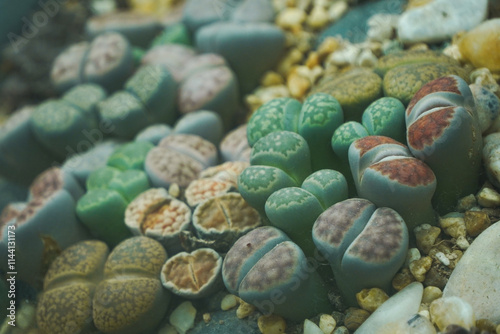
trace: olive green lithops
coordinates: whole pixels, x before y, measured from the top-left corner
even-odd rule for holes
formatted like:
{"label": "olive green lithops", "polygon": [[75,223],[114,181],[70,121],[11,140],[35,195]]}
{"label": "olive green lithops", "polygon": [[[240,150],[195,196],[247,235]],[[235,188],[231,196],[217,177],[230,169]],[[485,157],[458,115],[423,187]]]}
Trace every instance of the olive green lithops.
{"label": "olive green lithops", "polygon": [[198,236],[204,240],[214,241],[214,248],[223,251],[227,251],[232,244],[242,235],[262,224],[258,212],[246,202],[239,193],[229,193],[216,196],[206,200],[198,205],[193,213],[193,226]]}
{"label": "olive green lithops", "polygon": [[115,150],[111,156],[107,159],[107,165],[122,170],[134,169],[143,170],[144,166],[144,162],[148,153],[154,146],[154,145],[149,142],[145,141],[138,141],[136,142],[131,142],[122,146]]}
{"label": "olive green lithops", "polygon": [[369,105],[362,115],[362,123],[370,135],[377,135],[386,136],[402,143],[406,143],[405,106],[397,99],[390,97],[382,97]]}
{"label": "olive green lithops", "polygon": [[452,58],[447,56],[441,52],[436,51],[432,50],[406,50],[408,51],[395,52],[385,56],[379,59],[375,68],[374,67],[374,71],[382,77],[390,70],[394,68],[399,66],[412,64],[435,63],[454,64],[458,63]]}
{"label": "olive green lithops", "polygon": [[330,313],[332,309],[327,297],[327,291],[324,284],[317,271],[308,266],[308,261],[302,250],[295,244],[281,231],[275,227],[268,226],[255,229],[238,239],[229,251],[224,259],[222,272],[225,285],[229,292],[236,294],[245,301],[255,306],[266,315],[273,313],[294,321],[300,321],[306,318],[322,313]]}
{"label": "olive green lithops", "polygon": [[62,100],[71,104],[83,111],[87,118],[91,119],[93,123],[97,126],[99,119],[97,108],[98,103],[106,99],[107,94],[105,90],[100,86],[96,84],[87,83],[89,84],[80,84],[66,92],[62,98]]}
{"label": "olive green lithops", "polygon": [[167,258],[167,254],[160,243],[150,238],[140,236],[127,239],[114,248],[107,260],[104,267],[104,280],[97,285],[93,298],[92,311],[94,323],[98,330],[107,334],[130,334],[149,333],[156,329],[165,315],[170,301],[170,293],[163,288],[160,279],[160,271]]}
{"label": "olive green lithops", "polygon": [[323,93],[317,93],[309,96],[304,102],[301,111],[299,121],[298,132],[307,142],[310,148],[311,158],[312,170],[315,171],[325,168],[331,168],[336,170],[339,162],[330,145],[331,137],[334,132],[343,122],[344,118],[343,111],[339,103],[333,96]]}
{"label": "olive green lithops", "polygon": [[397,212],[389,208],[378,208],[368,200],[356,198],[352,198],[335,204],[322,213],[314,224],[312,233],[314,242],[317,248],[330,263],[337,284],[346,302],[352,306],[357,305],[356,294],[364,288],[378,287],[389,292],[392,278],[404,263],[408,249],[408,232],[405,222]]}
{"label": "olive green lithops", "polygon": [[263,105],[253,113],[247,125],[247,132],[248,142],[251,147],[260,139],[270,133],[277,131],[285,131],[298,132],[298,122],[302,105],[299,101],[292,98],[288,98],[284,97],[271,100]]}
{"label": "olive green lithops", "polygon": [[222,266],[222,258],[215,250],[208,248],[200,248],[190,253],[184,252],[179,253],[168,259],[163,266],[160,275],[163,286],[170,291],[175,294],[188,299],[198,299],[207,297],[223,287],[221,274]]}
{"label": "olive green lithops", "polygon": [[92,301],[96,285],[102,278],[104,264],[109,252],[108,247],[102,241],[91,240],[78,243],[66,249],[53,261],[45,277],[44,284],[44,290],[39,297],[37,305],[36,316],[38,326],[43,334],[50,334],[54,333],[65,334],[92,332],[96,331],[92,319]]}
{"label": "olive green lithops", "polygon": [[159,241],[165,248],[169,254],[174,254],[182,250],[181,246],[181,242],[179,238],[180,232],[189,228],[191,224],[191,211],[185,203],[170,196],[164,188],[153,188],[144,192],[135,198],[127,207],[125,213],[125,223],[132,233],[136,235],[144,235]]}
{"label": "olive green lithops", "polygon": [[340,104],[344,113],[344,120],[349,121],[360,121],[363,112],[369,104],[382,96],[382,79],[370,69],[364,68],[356,68],[334,76],[324,76],[312,90],[312,93],[326,93],[332,95]]}

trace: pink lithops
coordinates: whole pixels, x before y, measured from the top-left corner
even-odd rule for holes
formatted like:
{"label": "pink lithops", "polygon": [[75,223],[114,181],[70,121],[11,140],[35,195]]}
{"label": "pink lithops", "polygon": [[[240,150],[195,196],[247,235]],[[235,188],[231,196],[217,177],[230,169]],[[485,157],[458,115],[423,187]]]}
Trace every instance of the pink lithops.
{"label": "pink lithops", "polygon": [[408,147],[413,155],[428,164],[435,174],[437,181],[437,187],[432,203],[440,214],[453,209],[459,198],[476,192],[478,185],[478,180],[481,162],[482,136],[473,96],[466,82],[458,76],[446,76],[432,81],[422,87],[415,95],[408,105],[406,112],[407,137]]}
{"label": "pink lithops", "polygon": [[144,192],[135,198],[127,207],[125,214],[125,223],[130,230],[136,235],[144,235],[152,238],[160,242],[165,248],[169,254],[174,254],[182,250],[179,236],[182,231],[189,228],[191,220],[191,211],[185,203],[170,196],[164,188],[153,188]]}
{"label": "pink lithops", "polygon": [[349,160],[358,195],[371,201],[378,206],[391,208],[397,211],[404,219],[410,231],[416,226],[424,223],[435,224],[436,218],[431,204],[431,200],[436,187],[436,179],[433,172],[424,162],[411,156],[406,146],[388,137],[380,136],[368,136],[355,141],[349,148]]}
{"label": "pink lithops", "polygon": [[243,161],[250,162],[251,147],[249,145],[247,137],[247,125],[243,124],[228,133],[223,139],[220,145],[220,150],[223,161]]}

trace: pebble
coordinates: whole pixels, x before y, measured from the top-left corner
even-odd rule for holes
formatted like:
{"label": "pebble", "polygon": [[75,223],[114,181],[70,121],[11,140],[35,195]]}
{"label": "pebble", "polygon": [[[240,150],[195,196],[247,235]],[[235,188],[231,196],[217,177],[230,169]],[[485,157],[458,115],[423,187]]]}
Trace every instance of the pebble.
{"label": "pebble", "polygon": [[[286,324],[285,320],[281,317],[273,314],[269,315],[263,315],[258,318],[258,326],[261,333],[266,334],[276,334],[285,333],[286,328]],[[313,333],[315,332],[310,332]]]}
{"label": "pebble", "polygon": [[411,248],[408,250],[407,257],[405,263],[405,267],[408,267],[410,263],[421,258],[421,255],[419,250],[417,249],[419,248]]}
{"label": "pebble", "polygon": [[441,298],[443,293],[442,290],[437,287],[433,286],[428,286],[423,289],[422,303],[425,304],[430,305],[433,301],[439,298]]}
{"label": "pebble", "polygon": [[475,323],[475,318],[472,306],[468,303],[460,298],[455,296],[450,297],[443,297],[433,301],[429,306],[429,310],[432,321],[441,331],[445,330],[447,326],[452,324],[459,325],[469,330]]}
{"label": "pebble", "polygon": [[276,18],[276,24],[280,27],[284,29],[296,29],[300,28],[303,22],[307,19],[307,15],[305,11],[301,9],[297,8],[287,8],[280,12]]}
{"label": "pebble", "polygon": [[338,327],[334,330],[333,334],[349,334],[349,329],[344,326],[340,326]]}
{"label": "pebble", "polygon": [[464,0],[434,0],[422,6],[416,7],[408,10],[401,15],[398,25],[398,37],[405,43],[411,44],[420,42],[431,43],[445,41],[460,31],[472,29],[482,22],[487,16],[488,0],[478,0],[474,1]]}
{"label": "pebble", "polygon": [[324,334],[322,330],[313,322],[308,319],[305,319],[304,323],[304,327],[303,334]]}
{"label": "pebble", "polygon": [[360,291],[360,292],[356,294],[356,298],[358,303],[361,308],[369,312],[373,312],[389,298],[385,291],[379,288],[372,288],[370,289],[364,289]]}
{"label": "pebble", "polygon": [[[497,42],[500,38],[500,18],[495,18],[484,22],[460,37],[459,38],[457,43],[462,56],[465,59],[478,68],[485,67],[494,72],[500,72],[500,43]],[[477,2],[486,2],[484,0]]]}
{"label": "pebble", "polygon": [[418,226],[414,229],[415,236],[418,249],[421,250],[424,254],[428,254],[428,253],[431,248],[436,242],[441,232],[440,228],[427,224],[423,224]]}
{"label": "pebble", "polygon": [[332,334],[335,329],[337,322],[333,316],[328,314],[321,314],[319,322],[319,327],[323,332],[325,334]]}
{"label": "pebble", "polygon": [[448,266],[450,265],[450,261],[446,256],[445,254],[441,252],[437,252],[435,255],[435,256],[443,265]]}
{"label": "pebble", "polygon": [[399,15],[390,14],[382,13],[378,13],[369,18],[367,22],[368,26],[367,37],[369,40],[382,42],[388,40],[392,38],[396,29],[399,17]]}
{"label": "pebble", "polygon": [[430,270],[432,263],[432,258],[428,256],[427,256],[414,261],[409,264],[409,267],[410,271],[417,281],[422,282],[425,280],[425,276],[428,271]]}
{"label": "pebble", "polygon": [[486,173],[490,182],[496,187],[500,187],[500,132],[496,132],[488,135],[483,139],[483,159],[485,167]]}
{"label": "pebble", "polygon": [[495,333],[496,331],[496,324],[491,321],[487,319],[477,319],[475,325],[480,331],[483,331],[491,333]]}
{"label": "pebble", "polygon": [[403,268],[400,272],[396,274],[392,281],[392,285],[395,290],[399,291],[415,281],[415,279],[408,268]]}
{"label": "pebble", "polygon": [[169,321],[171,325],[175,327],[175,328],[179,334],[185,334],[189,329],[193,328],[196,315],[196,310],[190,301],[186,301],[181,303],[178,307],[173,310],[169,317]]}
{"label": "pebble", "polygon": [[346,314],[344,320],[344,324],[346,328],[352,331],[358,330],[357,329],[367,320],[370,315],[371,314],[367,311],[362,309],[351,307],[347,309]]}
{"label": "pebble", "polygon": [[412,283],[391,297],[383,304],[360,326],[356,332],[356,334],[364,334],[383,333],[382,329],[390,326],[394,326],[398,324],[407,322],[410,318],[418,312],[423,293],[423,285],[420,283]]}
{"label": "pebble", "polygon": [[477,200],[479,205],[483,207],[494,208],[500,206],[500,194],[494,189],[490,187],[483,187],[477,195]]}
{"label": "pebble", "polygon": [[242,300],[240,300],[240,304],[237,310],[236,309],[236,314],[238,319],[243,319],[247,317],[254,312],[256,308],[252,305]]}
{"label": "pebble", "polygon": [[228,310],[235,307],[239,304],[240,301],[238,297],[232,294],[228,294],[222,299],[221,304],[221,309],[224,310]]}
{"label": "pebble", "polygon": [[456,213],[450,213],[444,216],[439,218],[439,224],[444,233],[454,238],[465,237],[466,235],[466,230],[464,218],[463,214],[455,212]]}
{"label": "pebble", "polygon": [[490,219],[487,213],[480,211],[466,211],[464,216],[464,220],[467,234],[474,237],[477,236],[481,233],[487,228],[491,225]]}
{"label": "pebble", "polygon": [[443,297],[457,296],[461,298],[472,305],[477,318],[483,318],[488,319],[496,323],[500,323],[500,308],[498,308],[498,300],[500,300],[500,277],[497,270],[500,266],[500,244],[497,239],[500,234],[500,222],[497,222],[482,233],[473,241],[461,259],[452,273],[446,286],[443,291]]}
{"label": "pebble", "polygon": [[474,194],[470,194],[460,199],[459,200],[457,206],[457,211],[460,212],[464,212],[471,209],[476,206],[477,206],[477,202],[476,198]]}

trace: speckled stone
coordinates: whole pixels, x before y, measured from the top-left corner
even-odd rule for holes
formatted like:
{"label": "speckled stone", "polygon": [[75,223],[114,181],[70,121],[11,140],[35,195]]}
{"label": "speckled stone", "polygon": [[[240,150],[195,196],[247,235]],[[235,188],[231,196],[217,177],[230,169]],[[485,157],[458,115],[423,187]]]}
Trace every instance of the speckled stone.
{"label": "speckled stone", "polygon": [[441,231],[438,227],[432,226],[428,224],[424,224],[415,228],[414,232],[415,234],[418,249],[422,251],[426,255],[435,243]]}
{"label": "speckled stone", "polygon": [[354,331],[358,329],[366,320],[371,315],[368,311],[361,309],[351,307],[347,310],[345,319],[344,320],[344,324],[349,330]]}
{"label": "speckled stone", "polygon": [[207,323],[200,321],[196,323],[194,327],[188,332],[191,334],[210,334],[231,333],[262,334],[258,327],[257,319],[255,317],[251,317],[243,319],[238,319],[235,314],[235,309],[230,311],[219,311],[211,313],[211,320]]}
{"label": "speckled stone", "polygon": [[383,77],[388,71],[394,68],[399,66],[412,64],[417,63],[435,63],[458,64],[457,61],[452,58],[447,56],[440,52],[431,50],[409,50],[391,53],[384,56],[379,59],[377,64],[374,69],[376,73]]}
{"label": "speckled stone", "polygon": [[382,96],[382,79],[370,69],[362,68],[356,68],[336,76],[327,75],[321,79],[319,83],[312,89],[311,94],[321,92],[330,94],[337,99],[341,106],[344,113],[344,121],[361,121],[361,116],[364,110],[374,101]]}
{"label": "speckled stone", "polygon": [[496,323],[500,323],[500,308],[498,308],[498,300],[500,300],[500,277],[497,270],[500,266],[500,243],[498,242],[500,235],[500,222],[497,222],[480,234],[472,243],[458,263],[443,291],[443,297],[456,296],[460,297],[471,304],[477,318],[484,318],[492,321]]}
{"label": "speckled stone", "polygon": [[464,220],[467,234],[474,237],[477,236],[492,224],[491,223],[489,217],[486,212],[478,211],[467,211],[464,215]]}
{"label": "speckled stone", "polygon": [[383,80],[383,89],[385,96],[395,97],[400,100],[403,104],[407,105],[418,90],[427,83],[435,79],[448,75],[457,75],[469,83],[468,71],[460,66],[451,64],[435,63],[414,63],[393,68],[386,73]]}
{"label": "speckled stone", "polygon": [[385,291],[379,288],[373,288],[369,289],[364,289],[360,291],[360,292],[356,294],[356,298],[361,308],[369,312],[373,312],[389,298]]}

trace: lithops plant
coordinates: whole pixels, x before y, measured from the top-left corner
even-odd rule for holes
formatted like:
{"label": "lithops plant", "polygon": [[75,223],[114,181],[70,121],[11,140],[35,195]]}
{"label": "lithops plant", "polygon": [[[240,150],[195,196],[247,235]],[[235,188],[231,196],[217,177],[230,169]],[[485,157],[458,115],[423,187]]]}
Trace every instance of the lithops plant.
{"label": "lithops plant", "polygon": [[103,267],[109,252],[108,246],[100,241],[93,240],[80,242],[64,250],[52,263],[44,279],[44,291],[40,294],[37,305],[36,316],[38,326],[42,333],[47,334],[52,333],[69,334],[77,332],[87,332],[96,330],[92,320],[92,301],[96,285],[102,279]]}
{"label": "lithops plant", "polygon": [[246,202],[239,193],[232,192],[225,194],[221,194],[208,199],[198,205],[194,210],[192,218],[192,223],[197,236],[205,241],[213,242],[212,248],[225,253],[237,239],[246,233],[262,224],[262,222],[258,212]]}
{"label": "lithops plant", "polygon": [[436,175],[437,183],[436,192],[433,199],[433,205],[440,214],[450,211],[455,206],[457,199],[477,191],[481,164],[482,137],[472,94],[466,82],[457,76],[446,76],[432,81],[422,87],[411,100],[406,111],[407,139],[409,149],[413,155],[428,164]]}
{"label": "lithops plant", "polygon": [[191,226],[191,210],[185,203],[170,196],[164,188],[152,188],[142,193],[133,200],[127,207],[125,213],[125,224],[134,235],[144,235],[161,242],[170,255],[182,251],[180,236],[181,231],[186,230]]}
{"label": "lithops plant", "polygon": [[419,224],[436,224],[436,217],[431,203],[436,187],[436,178],[432,170],[422,161],[413,157],[406,146],[388,137],[380,136],[369,136],[356,140],[349,149],[349,160],[358,195],[373,202],[380,207],[389,207],[397,211],[404,219],[410,231]]}
{"label": "lithops plant", "polygon": [[106,91],[100,86],[96,84],[89,83],[87,84],[81,84],[74,87],[69,90],[63,95],[62,100],[73,105],[81,110],[86,115],[85,117],[90,119],[94,123],[96,128],[100,125],[98,124],[99,118],[97,107],[98,103],[104,100],[107,96]]}
{"label": "lithops plant", "polygon": [[362,123],[370,135],[375,135],[386,136],[402,143],[406,142],[405,108],[405,106],[398,99],[390,97],[383,97],[371,103],[363,113],[362,118]]}
{"label": "lithops plant", "polygon": [[343,174],[337,171],[329,169],[323,169],[313,173],[306,178],[300,187],[314,195],[318,200],[322,207],[326,209],[332,205],[348,198],[348,187],[346,179]]}
{"label": "lithops plant", "polygon": [[224,283],[229,292],[236,294],[245,301],[255,306],[262,312],[266,314],[273,313],[295,321],[299,321],[317,314],[331,312],[332,307],[327,298],[327,292],[324,283],[315,269],[308,267],[308,262],[302,250],[295,244],[280,230],[270,226],[256,228],[242,237],[233,245],[224,259],[222,272]]}
{"label": "lithops plant", "polygon": [[181,82],[183,78],[183,70],[190,59],[195,57],[196,53],[194,49],[188,46],[176,44],[170,44],[166,45],[161,45],[153,47],[147,51],[147,53],[142,57],[141,62],[142,65],[161,65],[168,69],[177,83]]}
{"label": "lithops plant", "polygon": [[221,271],[222,271],[222,258],[215,250],[208,248],[200,248],[190,253],[184,252],[179,253],[169,258],[162,267],[160,276],[163,286],[170,291],[175,294],[188,299],[197,299],[204,298],[212,294],[218,290],[223,286]]}
{"label": "lithops plant", "polygon": [[134,169],[143,170],[146,157],[148,152],[155,146],[149,142],[145,141],[138,141],[136,142],[131,142],[123,145],[116,149],[107,160],[107,165],[122,170]]}
{"label": "lithops plant", "polygon": [[127,239],[114,248],[107,260],[104,267],[104,279],[96,287],[92,302],[92,311],[94,323],[97,329],[104,333],[115,334],[121,333],[126,334],[135,334],[152,332],[158,326],[165,315],[170,301],[170,293],[163,288],[160,279],[160,271],[167,258],[167,254],[161,244],[150,238],[140,236]]}
{"label": "lithops plant", "polygon": [[210,110],[197,110],[188,113],[179,119],[174,125],[173,132],[177,134],[195,134],[212,143],[217,146],[224,135],[224,131],[223,120],[219,114]]}
{"label": "lithops plant", "polygon": [[251,151],[251,147],[249,145],[247,137],[247,125],[246,123],[239,126],[226,134],[222,140],[219,146],[219,150],[221,157],[223,161],[244,161],[249,162],[250,158]]}
{"label": "lithops plant", "polygon": [[169,125],[158,123],[159,124],[154,124],[147,127],[138,133],[137,133],[135,137],[135,141],[146,141],[151,143],[156,146],[163,138],[171,134],[173,130]]}
{"label": "lithops plant", "polygon": [[314,224],[312,233],[314,242],[317,248],[330,263],[338,287],[347,303],[353,306],[357,303],[355,295],[364,288],[378,287],[388,291],[391,285],[391,281],[394,275],[404,263],[408,248],[408,232],[405,222],[397,212],[389,208],[378,208],[368,200],[356,198],[352,198],[335,204],[322,213]]}

